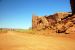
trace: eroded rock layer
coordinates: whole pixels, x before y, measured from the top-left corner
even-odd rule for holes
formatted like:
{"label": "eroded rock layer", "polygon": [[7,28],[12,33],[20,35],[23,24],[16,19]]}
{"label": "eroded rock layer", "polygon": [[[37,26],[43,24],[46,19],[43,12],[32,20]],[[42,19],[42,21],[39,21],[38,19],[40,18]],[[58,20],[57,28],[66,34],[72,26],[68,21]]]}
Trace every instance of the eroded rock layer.
{"label": "eroded rock layer", "polygon": [[[33,16],[32,21],[32,28],[37,30],[41,30],[48,29],[53,30],[58,33],[68,33],[75,32],[75,30],[72,30],[70,29],[72,29],[73,27],[75,29],[75,26],[74,27],[75,23],[75,15],[71,16],[68,16],[72,14],[71,13],[63,12],[59,12],[61,13],[57,13],[53,15],[45,16]],[[70,30],[71,30],[71,31],[68,31]]]}

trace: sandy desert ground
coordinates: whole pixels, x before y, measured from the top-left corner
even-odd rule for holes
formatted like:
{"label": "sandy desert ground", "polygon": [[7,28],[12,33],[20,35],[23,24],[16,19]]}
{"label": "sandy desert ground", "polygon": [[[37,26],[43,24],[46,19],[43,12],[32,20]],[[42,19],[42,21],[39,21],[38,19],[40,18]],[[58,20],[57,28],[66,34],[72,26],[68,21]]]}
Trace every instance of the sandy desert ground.
{"label": "sandy desert ground", "polygon": [[75,39],[72,39],[63,37],[59,37],[47,36],[40,35],[30,34],[24,33],[26,34],[14,32],[12,31],[8,31],[8,33],[0,33],[0,50],[75,50]]}

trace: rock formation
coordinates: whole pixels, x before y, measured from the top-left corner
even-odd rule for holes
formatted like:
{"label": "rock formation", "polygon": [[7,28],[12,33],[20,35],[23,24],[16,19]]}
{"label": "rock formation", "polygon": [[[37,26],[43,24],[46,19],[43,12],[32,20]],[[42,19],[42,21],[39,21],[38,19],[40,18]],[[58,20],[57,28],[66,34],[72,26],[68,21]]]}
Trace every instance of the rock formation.
{"label": "rock formation", "polygon": [[[68,15],[71,15],[71,13],[66,13],[66,12],[57,13],[53,15],[49,15],[49,16],[33,16],[33,18],[32,18],[32,28],[37,30],[45,30],[45,29],[54,30],[56,33],[74,33],[75,32],[75,30],[73,30],[72,28],[75,28],[74,24],[75,25],[75,15],[74,15],[70,17]],[[71,30],[72,29],[72,30]]]}
{"label": "rock formation", "polygon": [[32,28],[38,30],[48,29],[53,30],[58,33],[75,33],[75,0],[70,0],[71,8],[72,9],[72,13],[66,12],[60,12],[52,15],[46,16],[33,16],[32,21]]}
{"label": "rock formation", "polygon": [[73,25],[73,27],[68,28],[65,33],[70,33],[74,34],[75,32],[75,25]]}
{"label": "rock formation", "polygon": [[53,15],[45,16],[33,16],[32,19],[32,28],[35,29],[39,29],[37,30],[49,28],[55,29],[57,27],[55,26],[59,24],[56,23],[60,22],[58,23],[63,22],[61,20],[70,14],[72,13],[68,13],[62,12],[64,13],[57,13]]}
{"label": "rock formation", "polygon": [[75,0],[70,0],[71,7],[72,13],[73,14],[75,14]]}

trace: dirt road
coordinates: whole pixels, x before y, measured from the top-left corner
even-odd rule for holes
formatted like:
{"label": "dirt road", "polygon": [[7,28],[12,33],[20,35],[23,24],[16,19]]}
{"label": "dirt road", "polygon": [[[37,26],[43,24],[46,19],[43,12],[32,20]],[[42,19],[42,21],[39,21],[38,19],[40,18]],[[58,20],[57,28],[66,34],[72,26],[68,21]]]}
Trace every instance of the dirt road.
{"label": "dirt road", "polygon": [[27,33],[25,34],[21,33],[23,34],[19,33],[18,33],[10,31],[8,33],[0,34],[0,50],[75,50],[75,40],[68,39],[64,38],[50,37],[48,37],[40,35],[27,34]]}

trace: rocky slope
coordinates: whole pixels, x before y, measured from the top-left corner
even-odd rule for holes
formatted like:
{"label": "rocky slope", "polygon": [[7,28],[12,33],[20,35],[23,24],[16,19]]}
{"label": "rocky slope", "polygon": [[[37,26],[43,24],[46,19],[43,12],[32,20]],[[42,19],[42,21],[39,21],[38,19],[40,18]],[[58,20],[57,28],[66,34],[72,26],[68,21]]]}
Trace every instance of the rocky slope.
{"label": "rocky slope", "polygon": [[68,33],[66,34],[71,33],[75,33],[75,15],[71,15],[71,13],[63,12],[59,12],[61,13],[57,13],[53,15],[45,16],[33,16],[32,21],[32,28],[36,30],[43,30],[47,29],[55,31],[57,33]]}

